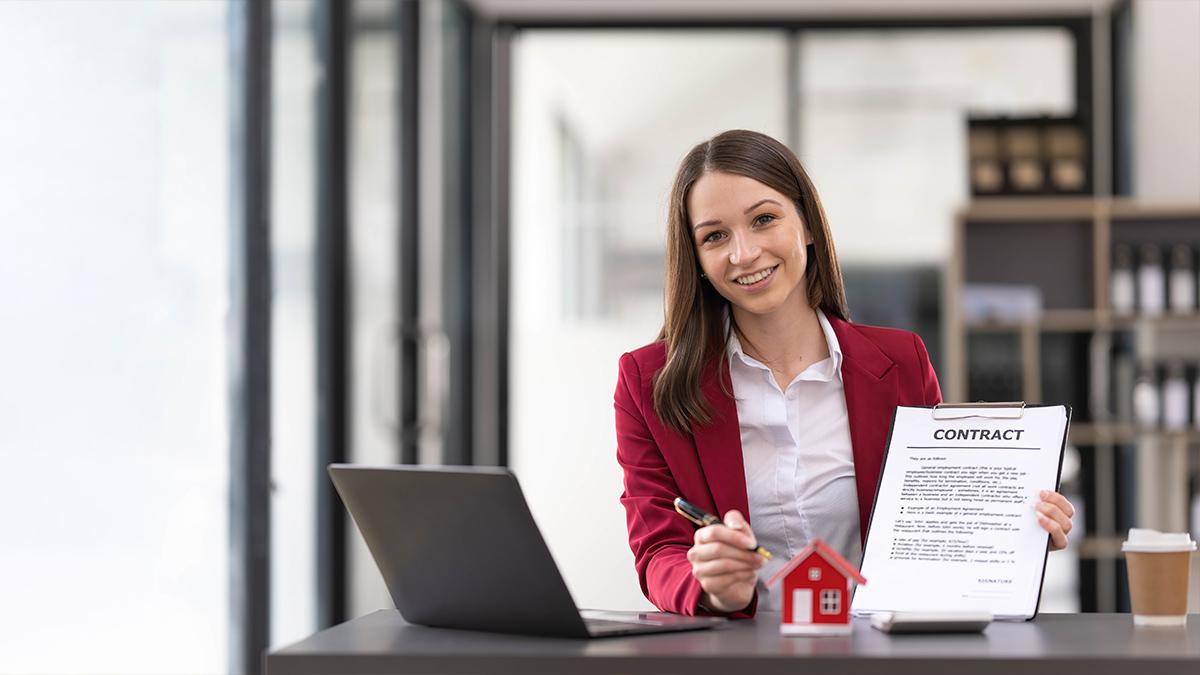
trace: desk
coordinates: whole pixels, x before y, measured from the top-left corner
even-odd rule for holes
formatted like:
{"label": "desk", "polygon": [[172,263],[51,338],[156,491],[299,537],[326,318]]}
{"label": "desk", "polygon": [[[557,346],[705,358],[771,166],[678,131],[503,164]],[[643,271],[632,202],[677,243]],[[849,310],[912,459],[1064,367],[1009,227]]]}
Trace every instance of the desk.
{"label": "desk", "polygon": [[856,619],[852,636],[809,638],[779,636],[779,613],[761,613],[756,620],[733,622],[716,630],[583,640],[513,636],[407,625],[396,611],[379,611],[339,625],[267,655],[267,675],[406,673],[674,673],[684,674],[853,673],[977,675],[1017,673],[1021,675],[1085,673],[1091,675],[1135,673],[1139,675],[1200,673],[1200,615],[1191,615],[1186,629],[1134,629],[1129,614],[1046,614],[1029,623],[996,622],[979,635],[887,635],[871,628],[865,619]]}

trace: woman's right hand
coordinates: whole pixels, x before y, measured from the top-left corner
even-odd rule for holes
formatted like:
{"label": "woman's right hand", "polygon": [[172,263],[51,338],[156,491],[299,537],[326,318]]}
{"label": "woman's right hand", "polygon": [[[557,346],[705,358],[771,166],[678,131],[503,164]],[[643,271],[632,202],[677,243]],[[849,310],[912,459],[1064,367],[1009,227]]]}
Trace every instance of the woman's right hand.
{"label": "woman's right hand", "polygon": [[742,514],[735,509],[725,513],[724,523],[707,526],[695,531],[694,544],[687,555],[692,567],[693,574],[700,583],[703,591],[700,600],[701,605],[710,610],[720,612],[732,612],[741,610],[748,606],[753,598],[758,571],[766,562],[765,558],[751,550],[757,546],[756,538]]}

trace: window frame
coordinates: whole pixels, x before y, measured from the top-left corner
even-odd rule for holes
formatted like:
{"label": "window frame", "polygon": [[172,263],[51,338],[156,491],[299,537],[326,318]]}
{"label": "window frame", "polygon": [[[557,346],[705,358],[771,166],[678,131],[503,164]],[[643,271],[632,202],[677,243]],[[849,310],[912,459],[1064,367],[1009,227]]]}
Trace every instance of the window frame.
{"label": "window frame", "polygon": [[838,589],[821,589],[819,599],[819,612],[823,615],[836,615],[840,613],[842,608],[841,600],[842,598],[842,591]]}

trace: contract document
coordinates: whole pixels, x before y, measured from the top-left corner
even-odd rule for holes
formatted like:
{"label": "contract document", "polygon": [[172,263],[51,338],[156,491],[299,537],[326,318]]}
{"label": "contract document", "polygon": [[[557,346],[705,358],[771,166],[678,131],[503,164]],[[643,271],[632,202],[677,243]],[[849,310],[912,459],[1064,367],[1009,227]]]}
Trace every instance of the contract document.
{"label": "contract document", "polygon": [[1031,619],[1036,614],[1049,544],[1048,533],[1038,525],[1035,508],[1041,489],[1057,491],[1070,416],[1069,406],[1025,406],[1020,403],[925,407],[897,407],[864,548],[861,570],[868,583],[857,588],[851,608],[854,615],[911,611],[987,611],[997,619]]}

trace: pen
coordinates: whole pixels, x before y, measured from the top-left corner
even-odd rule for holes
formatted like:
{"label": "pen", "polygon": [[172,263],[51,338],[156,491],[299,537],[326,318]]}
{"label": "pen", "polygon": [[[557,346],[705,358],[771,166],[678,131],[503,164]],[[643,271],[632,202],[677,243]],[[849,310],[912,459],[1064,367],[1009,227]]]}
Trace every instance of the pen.
{"label": "pen", "polygon": [[[676,497],[674,501],[675,510],[680,514],[698,526],[703,527],[714,524],[720,524],[721,520],[714,515],[710,514],[681,498]],[[761,546],[758,546],[749,550],[758,554],[769,560],[772,558],[772,554],[766,549]]]}

